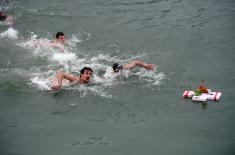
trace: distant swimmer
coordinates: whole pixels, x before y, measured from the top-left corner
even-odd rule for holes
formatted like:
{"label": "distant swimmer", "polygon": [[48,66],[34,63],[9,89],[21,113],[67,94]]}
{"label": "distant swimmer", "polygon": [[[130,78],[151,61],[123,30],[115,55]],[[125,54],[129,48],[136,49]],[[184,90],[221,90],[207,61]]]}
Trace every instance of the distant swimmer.
{"label": "distant swimmer", "polygon": [[57,32],[56,37],[56,39],[52,41],[51,41],[47,44],[51,47],[59,48],[62,52],[64,52],[65,38],[65,36],[63,32]]}
{"label": "distant swimmer", "polygon": [[8,15],[10,16],[5,15],[1,10],[0,13],[0,21],[3,21],[1,22],[6,21],[7,24],[11,26],[12,26],[14,22],[13,17],[14,16]]}
{"label": "distant swimmer", "polygon": [[144,61],[137,60],[139,61],[130,61],[129,63],[121,65],[122,64],[114,63],[112,66],[112,68],[115,73],[116,73],[123,70],[131,70],[131,69],[136,67],[138,66],[144,68],[148,70],[154,70],[155,66],[154,64],[149,64],[142,62]]}
{"label": "distant swimmer", "polygon": [[36,41],[34,45],[34,47],[39,48],[37,47],[44,48],[52,47],[55,48],[60,49],[61,52],[64,52],[64,47],[66,43],[65,42],[65,36],[63,32],[57,32],[55,38],[55,40],[52,40],[48,42],[47,43],[43,42]]}
{"label": "distant swimmer", "polygon": [[90,79],[92,75],[93,71],[92,69],[88,67],[84,67],[84,68],[80,70],[80,75],[79,77],[75,75],[74,75],[71,73],[66,73],[62,71],[58,71],[56,75],[56,81],[57,79],[56,83],[57,82],[55,85],[53,82],[53,86],[50,88],[53,90],[59,90],[61,88],[63,79],[69,80],[69,82],[77,83],[81,84],[85,84],[89,83]]}

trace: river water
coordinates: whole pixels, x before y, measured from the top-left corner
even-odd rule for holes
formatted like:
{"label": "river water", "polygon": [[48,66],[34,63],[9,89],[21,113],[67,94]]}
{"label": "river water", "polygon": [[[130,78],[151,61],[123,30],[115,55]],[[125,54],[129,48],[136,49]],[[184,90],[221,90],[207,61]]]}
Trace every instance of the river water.
{"label": "river water", "polygon": [[[231,0],[121,0],[71,0],[67,1],[61,0],[0,0],[1,9],[10,15],[14,16],[15,22],[12,28],[0,22],[0,154],[7,155],[79,155],[125,155],[129,154],[142,155],[170,154],[205,155],[231,155],[235,153],[235,106],[234,102],[235,58],[235,1]],[[85,66],[91,67],[94,71],[91,83],[87,85],[78,85],[66,86],[56,93],[50,90],[50,78],[54,76],[57,70],[61,69],[68,72],[78,71]],[[104,78],[104,72],[115,62],[126,63],[132,60],[142,60],[147,63],[156,63],[156,69],[151,72],[137,67],[127,74],[111,79]],[[203,103],[196,103],[182,97],[183,90],[192,90],[199,85],[202,77],[210,90],[223,92],[219,102],[210,101]],[[57,31],[64,31],[67,44],[64,53],[56,49],[48,48],[35,48],[34,43],[43,43],[53,40]]]}

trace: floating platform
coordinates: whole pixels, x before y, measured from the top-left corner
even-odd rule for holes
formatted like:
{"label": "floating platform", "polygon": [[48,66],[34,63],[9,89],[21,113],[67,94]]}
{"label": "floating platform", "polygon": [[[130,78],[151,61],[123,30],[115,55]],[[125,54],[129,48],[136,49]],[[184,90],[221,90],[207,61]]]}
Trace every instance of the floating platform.
{"label": "floating platform", "polygon": [[197,94],[193,91],[184,91],[183,96],[183,98],[192,98],[193,101],[200,101],[204,102],[208,100],[212,100],[215,101],[221,100],[220,99],[222,95],[222,93],[220,92],[213,92],[209,89],[208,88],[208,93],[202,93],[199,95],[195,95]]}

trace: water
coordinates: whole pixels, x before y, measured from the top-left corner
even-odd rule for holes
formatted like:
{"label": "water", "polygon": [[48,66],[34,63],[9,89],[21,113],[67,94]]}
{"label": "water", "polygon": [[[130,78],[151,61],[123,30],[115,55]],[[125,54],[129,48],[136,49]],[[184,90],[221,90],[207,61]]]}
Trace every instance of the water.
{"label": "water", "polygon": [[[10,1],[0,0],[1,8],[15,17],[15,24],[10,30],[6,24],[0,23],[0,31],[1,35],[0,44],[0,126],[0,153],[21,155],[32,154],[56,154],[60,155],[69,154],[142,154],[198,154],[209,155],[234,154],[235,136],[235,111],[233,90],[235,77],[234,66],[235,16],[234,1],[230,0],[219,1],[215,0],[208,1],[176,0],[129,0],[119,1],[115,0],[105,1],[73,0],[69,1],[57,0],[37,1],[32,0]],[[85,66],[93,67],[94,73],[91,84],[86,86],[80,85],[67,86],[57,93],[49,90],[50,80],[59,68],[70,72],[77,71]],[[191,90],[199,84],[201,78],[204,78],[208,87],[213,90],[223,92],[220,102],[194,103],[190,100],[182,99],[183,90]],[[129,73],[117,78],[105,78],[104,74],[113,62],[125,63],[137,59],[156,64],[157,68],[153,73],[142,69],[134,69]],[[57,31],[64,31],[68,44],[64,54],[55,49],[34,46],[35,42],[43,44],[53,39]]]}

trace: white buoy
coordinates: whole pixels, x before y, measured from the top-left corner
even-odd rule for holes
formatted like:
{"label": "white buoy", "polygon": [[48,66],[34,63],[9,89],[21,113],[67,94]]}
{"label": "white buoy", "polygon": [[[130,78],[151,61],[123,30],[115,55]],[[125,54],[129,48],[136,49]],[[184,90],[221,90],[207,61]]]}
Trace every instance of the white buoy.
{"label": "white buoy", "polygon": [[194,94],[197,94],[193,91],[184,91],[183,96],[185,98],[192,98],[193,101],[203,101],[212,100],[216,101],[220,100],[220,99],[222,95],[222,93],[220,92],[211,92],[209,88],[208,91],[208,93],[201,93],[201,94],[197,96]]}

